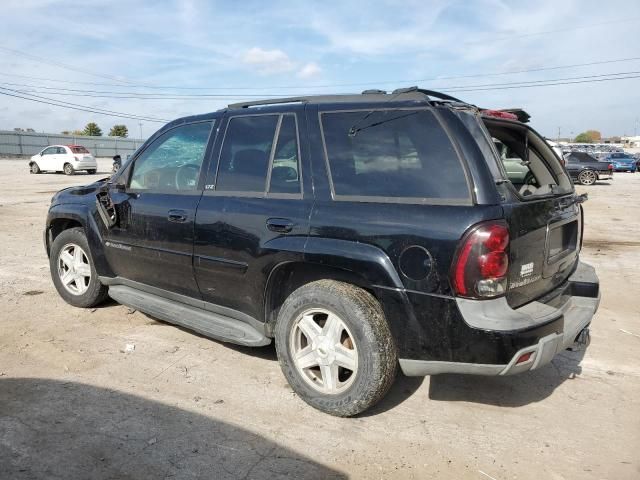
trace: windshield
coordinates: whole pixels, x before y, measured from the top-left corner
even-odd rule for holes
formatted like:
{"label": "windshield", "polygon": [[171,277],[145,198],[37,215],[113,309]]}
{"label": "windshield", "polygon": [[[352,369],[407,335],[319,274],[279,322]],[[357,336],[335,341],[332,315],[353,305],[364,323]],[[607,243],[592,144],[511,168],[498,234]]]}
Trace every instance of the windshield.
{"label": "windshield", "polygon": [[81,146],[72,146],[70,147],[73,153],[83,153],[87,154],[90,153],[85,147]]}

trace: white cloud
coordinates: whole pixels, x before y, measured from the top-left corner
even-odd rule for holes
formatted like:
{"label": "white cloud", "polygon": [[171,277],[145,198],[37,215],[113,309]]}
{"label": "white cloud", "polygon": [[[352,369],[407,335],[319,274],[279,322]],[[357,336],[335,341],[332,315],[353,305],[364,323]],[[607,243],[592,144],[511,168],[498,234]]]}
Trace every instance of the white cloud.
{"label": "white cloud", "polygon": [[323,70],[314,62],[309,62],[302,67],[297,73],[297,77],[304,79],[310,79],[318,76]]}
{"label": "white cloud", "polygon": [[246,51],[241,60],[245,63],[256,67],[257,71],[262,74],[272,74],[289,72],[295,69],[295,64],[286,53],[279,49],[269,50],[265,50],[258,47],[254,47]]}

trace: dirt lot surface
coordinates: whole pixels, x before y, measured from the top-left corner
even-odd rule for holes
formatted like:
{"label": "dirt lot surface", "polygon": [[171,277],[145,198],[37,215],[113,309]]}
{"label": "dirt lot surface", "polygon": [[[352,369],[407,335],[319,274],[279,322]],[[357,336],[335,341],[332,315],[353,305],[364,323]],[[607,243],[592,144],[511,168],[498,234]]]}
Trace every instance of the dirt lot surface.
{"label": "dirt lot surface", "polygon": [[[589,192],[583,260],[596,266],[603,290],[602,305],[592,325],[592,343],[585,355],[565,352],[540,371],[507,378],[444,376],[429,378],[400,378],[384,402],[360,418],[340,420],[311,409],[292,393],[280,371],[273,347],[250,350],[208,340],[111,302],[94,310],[74,308],[64,303],[54,290],[42,241],[43,224],[51,196],[57,189],[106,176],[29,175],[25,160],[0,160],[0,478],[295,478],[610,479],[640,479],[640,224],[638,208],[640,174],[617,174],[613,181],[577,190]],[[136,346],[127,354],[127,344]]]}

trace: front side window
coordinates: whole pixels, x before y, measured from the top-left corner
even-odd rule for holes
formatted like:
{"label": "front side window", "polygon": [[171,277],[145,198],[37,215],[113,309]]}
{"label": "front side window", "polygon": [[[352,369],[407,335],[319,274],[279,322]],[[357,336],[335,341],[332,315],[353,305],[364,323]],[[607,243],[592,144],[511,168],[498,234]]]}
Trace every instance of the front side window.
{"label": "front side window", "polygon": [[465,200],[471,198],[463,167],[447,135],[431,111],[427,110],[382,110],[368,111],[325,113],[321,116],[328,163],[335,196],[379,197],[385,199],[432,199]]}
{"label": "front side window", "polygon": [[268,114],[233,117],[229,120],[220,156],[216,187],[217,191],[250,193],[295,194],[300,193],[300,166],[297,129],[295,114]]}
{"label": "front side window", "polygon": [[48,147],[42,151],[42,155],[52,155],[57,153],[57,147]]}
{"label": "front side window", "polygon": [[138,190],[174,191],[187,191],[197,189],[199,176],[203,159],[212,125],[211,121],[180,126],[169,130],[157,139],[136,159],[130,181],[130,188]]}

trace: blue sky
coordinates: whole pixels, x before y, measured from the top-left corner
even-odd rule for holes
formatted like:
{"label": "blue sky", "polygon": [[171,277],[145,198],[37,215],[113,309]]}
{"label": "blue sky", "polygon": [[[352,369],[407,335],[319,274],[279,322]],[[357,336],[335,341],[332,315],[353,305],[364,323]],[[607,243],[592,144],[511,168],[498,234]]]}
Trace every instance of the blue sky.
{"label": "blue sky", "polygon": [[[481,85],[557,79],[625,72],[640,72],[640,60],[494,76],[490,74],[640,57],[640,1],[625,1],[435,1],[298,2],[272,1],[221,2],[190,0],[168,1],[94,1],[4,0],[0,44],[0,86],[86,106],[166,119],[214,110],[234,101],[257,95],[358,92],[365,88],[391,89],[417,84],[425,88],[448,89],[454,87],[489,88],[493,90],[459,92],[454,95],[484,107],[523,107],[532,114],[532,124],[546,136],[556,137],[560,126],[563,137],[596,128],[606,135],[640,133],[640,78],[546,87],[499,89]],[[95,121],[105,130],[116,123],[127,123],[132,136],[138,136],[140,122],[65,109],[0,95],[0,129],[25,128],[55,132],[82,128],[89,121]],[[88,90],[104,92],[177,94],[214,93],[231,98],[181,99],[95,98]],[[161,125],[143,121],[143,136],[149,135]],[[56,87],[86,91],[63,92]]]}

